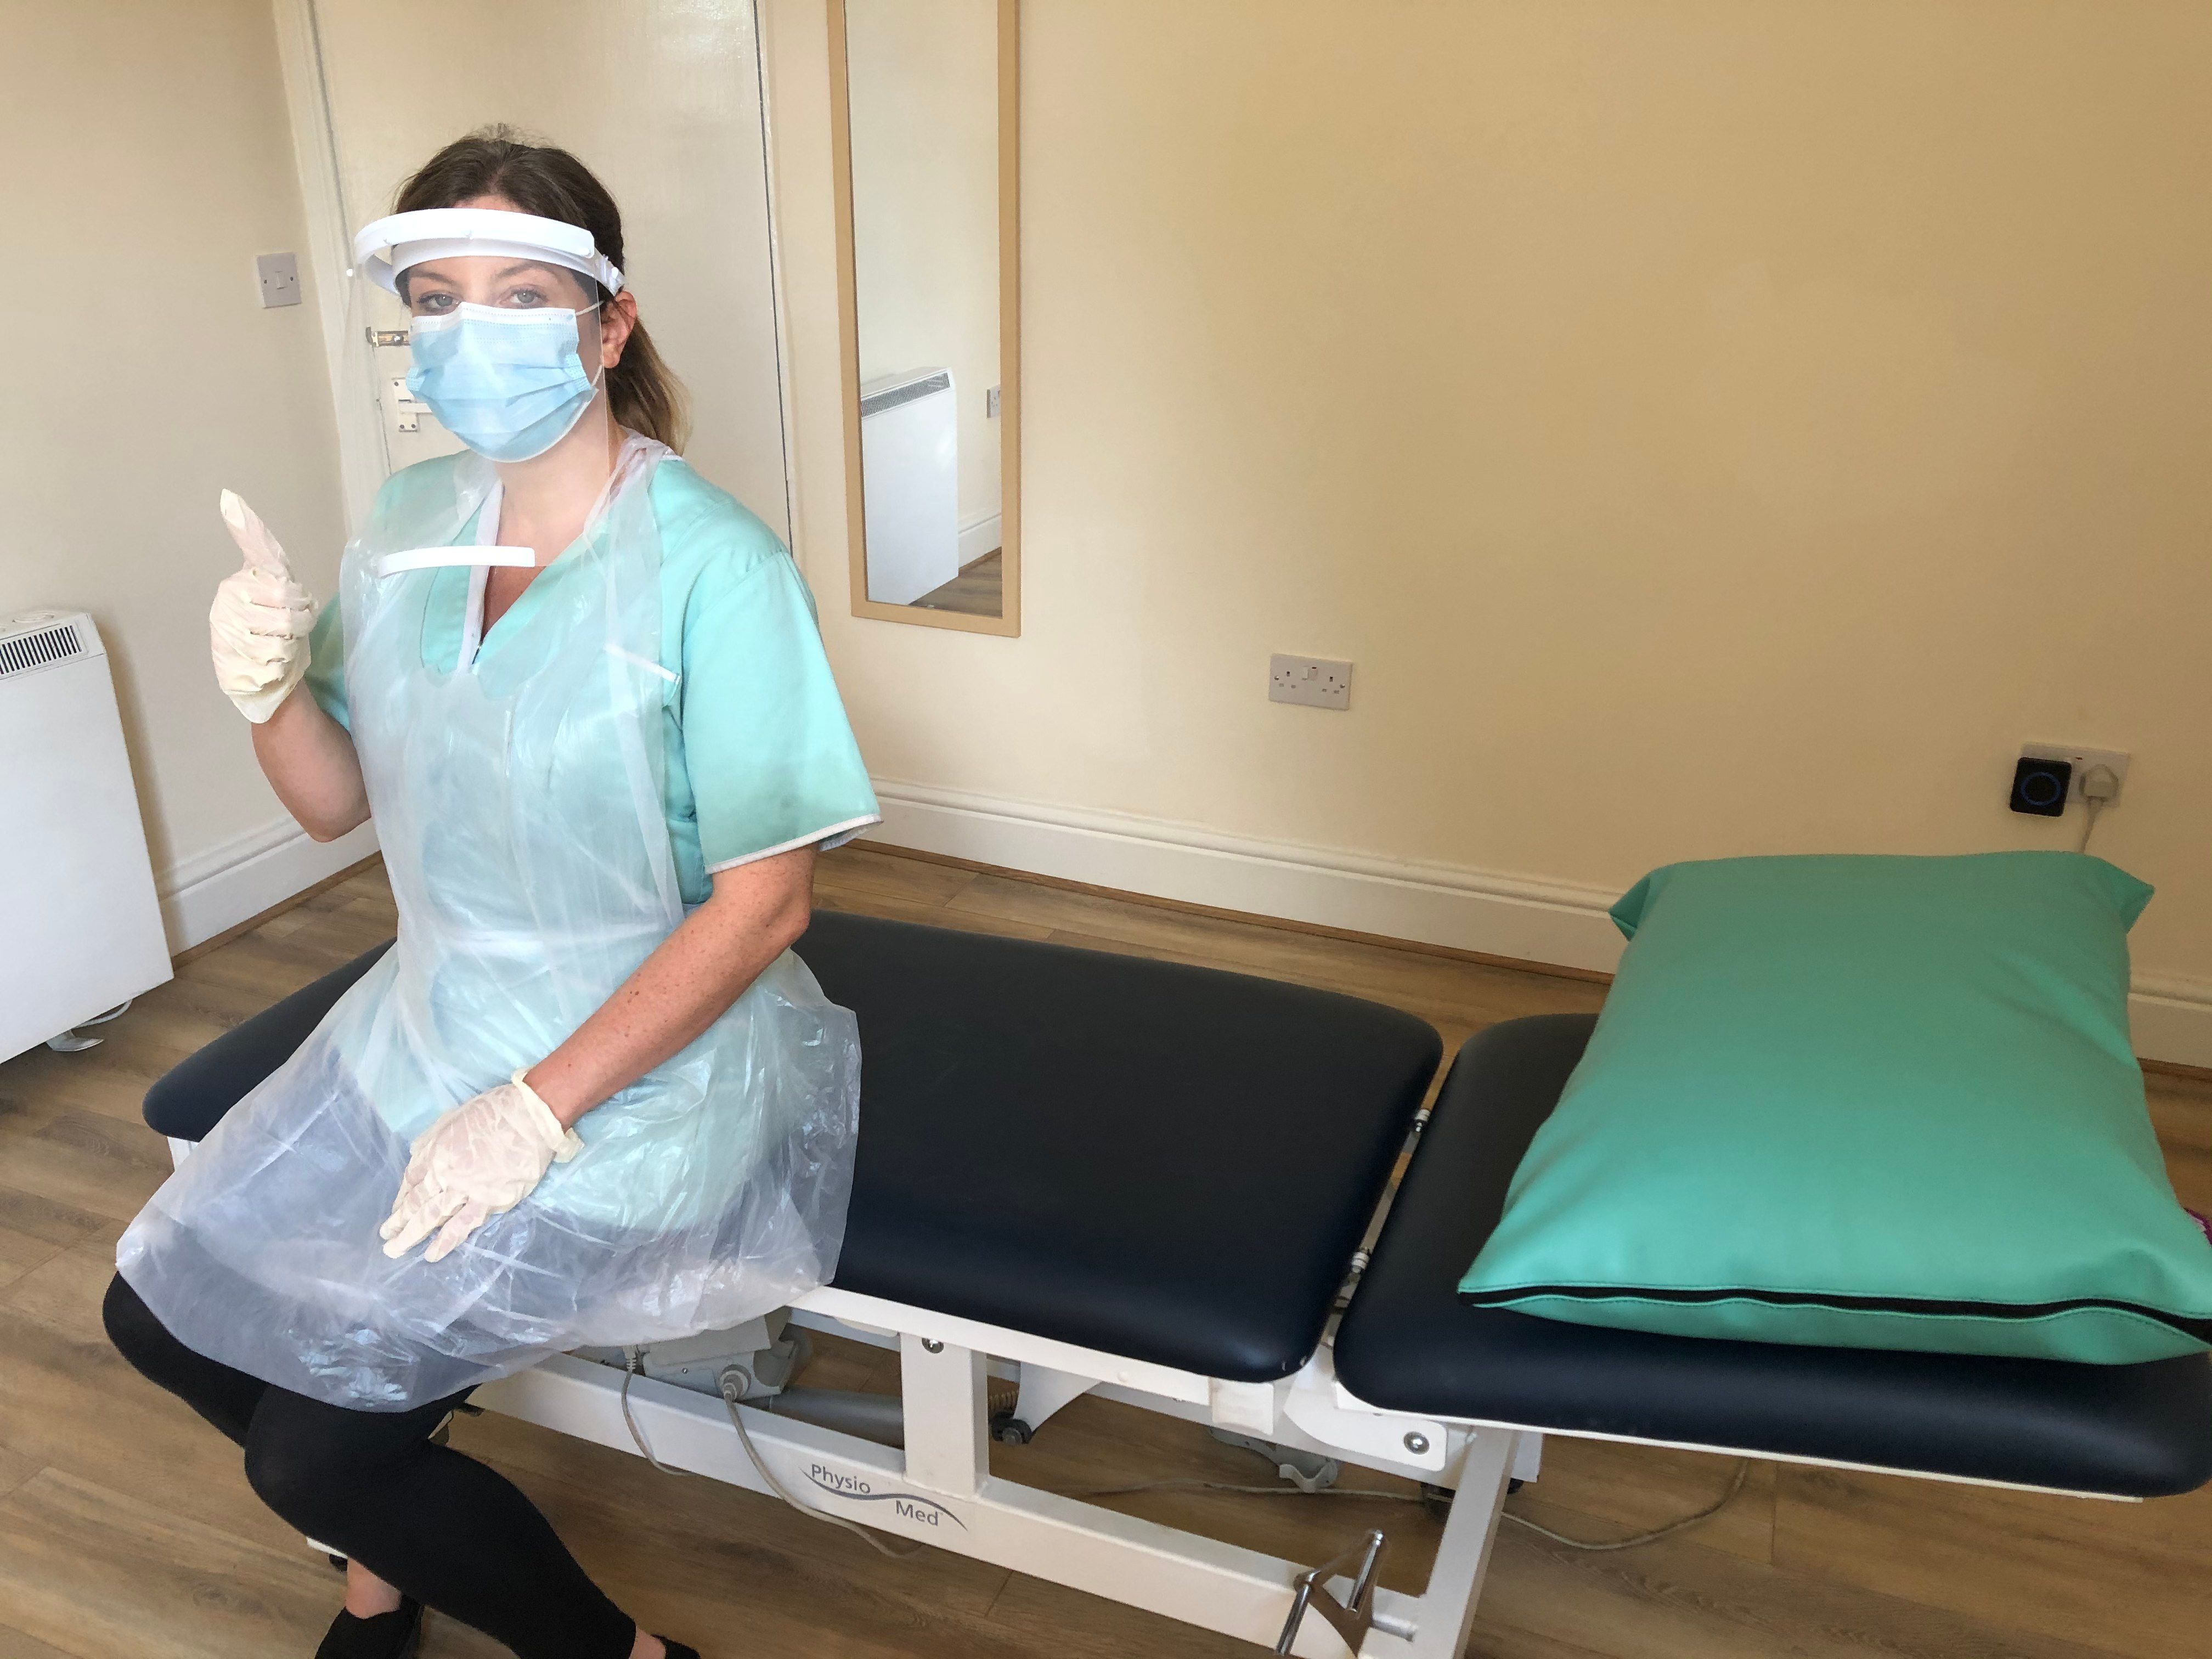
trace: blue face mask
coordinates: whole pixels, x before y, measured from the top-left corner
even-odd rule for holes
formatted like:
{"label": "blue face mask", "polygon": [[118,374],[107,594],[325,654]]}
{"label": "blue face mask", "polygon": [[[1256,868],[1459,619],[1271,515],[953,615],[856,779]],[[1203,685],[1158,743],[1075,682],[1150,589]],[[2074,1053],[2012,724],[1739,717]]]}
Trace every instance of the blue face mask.
{"label": "blue face mask", "polygon": [[597,391],[597,380],[585,373],[579,356],[579,311],[548,307],[503,308],[463,302],[453,313],[413,319],[410,338],[413,366],[406,379],[409,388],[461,442],[495,462],[530,459],[552,447],[574,428]]}

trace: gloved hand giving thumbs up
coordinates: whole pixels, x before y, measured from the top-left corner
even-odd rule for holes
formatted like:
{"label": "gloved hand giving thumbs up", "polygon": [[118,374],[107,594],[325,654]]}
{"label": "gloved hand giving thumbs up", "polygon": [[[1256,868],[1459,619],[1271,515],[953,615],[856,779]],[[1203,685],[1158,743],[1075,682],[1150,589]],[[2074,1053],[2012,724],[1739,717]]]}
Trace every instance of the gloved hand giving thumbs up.
{"label": "gloved hand giving thumbs up", "polygon": [[210,616],[213,659],[219,684],[250,721],[258,724],[267,721],[304,676],[309,663],[309,636],[317,617],[317,602],[292,578],[284,550],[240,497],[226,489],[221,497],[221,514],[244,556],[244,567],[221,582]]}

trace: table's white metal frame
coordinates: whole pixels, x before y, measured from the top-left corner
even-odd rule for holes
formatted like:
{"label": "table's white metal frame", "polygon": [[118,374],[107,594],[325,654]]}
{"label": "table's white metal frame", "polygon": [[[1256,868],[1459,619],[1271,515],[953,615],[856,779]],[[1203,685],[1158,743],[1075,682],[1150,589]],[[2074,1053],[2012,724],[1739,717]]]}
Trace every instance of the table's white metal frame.
{"label": "table's white metal frame", "polygon": [[[743,1407],[753,1447],[787,1492],[825,1512],[1269,1647],[1280,1635],[1307,1566],[992,1474],[987,1396],[994,1360],[1018,1367],[1018,1417],[1034,1431],[1065,1405],[1089,1393],[1456,1492],[1425,1587],[1419,1595],[1377,1589],[1359,1659],[1458,1659],[1468,1638],[1510,1481],[1535,1477],[1546,1430],[1379,1410],[1356,1399],[1336,1381],[1328,1342],[1297,1376],[1268,1384],[1232,1382],[829,1287],[813,1292],[792,1310],[793,1322],[896,1348],[901,1358],[905,1449]],[[477,1390],[479,1405],[621,1450],[640,1450],[621,1410],[622,1372],[581,1358],[566,1355]],[[641,1376],[630,1378],[630,1404],[644,1438],[661,1462],[761,1492],[770,1490],[734,1434],[721,1399]],[[1304,1619],[1290,1651],[1310,1659],[1343,1659],[1346,1644],[1319,1616]],[[1336,1578],[1334,1594],[1348,1600],[1349,1583]]]}
{"label": "table's white metal frame", "polygon": [[[1335,1383],[1326,1345],[1297,1376],[1273,1383],[1234,1382],[826,1287],[793,1309],[795,1322],[898,1346],[906,1449],[743,1407],[753,1447],[786,1491],[827,1513],[1271,1647],[1282,1632],[1304,1565],[991,1474],[987,1395],[993,1358],[1019,1365],[1020,1395],[1015,1413],[1034,1431],[1064,1405],[1095,1389],[1113,1398],[1457,1491],[1424,1594],[1376,1590],[1364,1657],[1456,1659],[1465,1644],[1510,1479],[1532,1477],[1541,1437],[1504,1427],[1477,1427],[1364,1407]],[[623,1372],[586,1358],[563,1355],[477,1390],[477,1405],[621,1450],[639,1451],[622,1409]],[[659,1462],[760,1492],[770,1490],[732,1429],[722,1399],[641,1376],[631,1376],[629,1405],[643,1437]],[[1304,1620],[1291,1652],[1312,1659],[1342,1659],[1346,1644],[1318,1615]]]}

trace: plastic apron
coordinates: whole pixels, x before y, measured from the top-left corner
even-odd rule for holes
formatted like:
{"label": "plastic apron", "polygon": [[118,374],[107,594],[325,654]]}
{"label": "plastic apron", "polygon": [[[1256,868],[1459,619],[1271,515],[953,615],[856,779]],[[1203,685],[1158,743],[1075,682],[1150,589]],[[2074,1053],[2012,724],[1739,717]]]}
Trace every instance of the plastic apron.
{"label": "plastic apron", "polygon": [[168,1330],[195,1350],[293,1391],[352,1407],[401,1410],[519,1370],[567,1347],[641,1344],[734,1325],[789,1302],[831,1276],[842,1240],[857,1133],[860,1058],[855,1023],[786,951],[700,1039],[579,1121],[586,1150],[439,1263],[386,1258],[379,1237],[413,1139],[447,1109],[553,1051],[684,918],[663,805],[664,704],[675,690],[660,661],[659,546],[647,485],[665,448],[632,437],[595,525],[526,589],[474,663],[439,673],[421,660],[432,570],[379,575],[386,555],[454,544],[493,493],[494,470],[471,454],[395,476],[342,569],[351,726],[400,918],[398,944],[339,1000],[295,1056],[243,1099],[157,1193],[120,1241],[118,1268]]}

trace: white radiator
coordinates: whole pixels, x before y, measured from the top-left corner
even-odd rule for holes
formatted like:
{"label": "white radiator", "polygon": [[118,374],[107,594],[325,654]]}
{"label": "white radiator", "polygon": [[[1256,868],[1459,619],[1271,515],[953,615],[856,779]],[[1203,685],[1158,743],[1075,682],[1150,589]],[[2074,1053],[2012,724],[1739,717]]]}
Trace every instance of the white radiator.
{"label": "white radiator", "polygon": [[171,978],[171,965],[106,656],[92,620],[81,613],[45,612],[0,622],[0,1061],[52,1038]]}
{"label": "white radiator", "polygon": [[953,379],[948,369],[925,368],[872,381],[861,388],[861,451],[867,598],[881,603],[909,604],[956,578],[959,570],[957,406]]}

